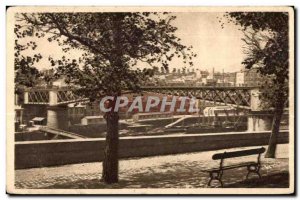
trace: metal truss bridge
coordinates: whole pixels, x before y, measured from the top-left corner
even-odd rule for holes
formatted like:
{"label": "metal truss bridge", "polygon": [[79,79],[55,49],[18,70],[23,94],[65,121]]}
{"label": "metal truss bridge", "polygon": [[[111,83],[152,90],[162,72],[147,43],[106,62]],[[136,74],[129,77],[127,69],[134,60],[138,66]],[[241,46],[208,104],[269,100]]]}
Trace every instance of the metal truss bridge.
{"label": "metal truss bridge", "polygon": [[252,91],[259,88],[251,87],[237,87],[227,86],[229,87],[219,86],[214,87],[210,86],[190,87],[181,86],[179,87],[173,86],[166,86],[164,87],[144,87],[141,89],[145,92],[150,92],[169,95],[178,96],[182,96],[195,97],[198,99],[212,103],[216,105],[229,105],[237,107],[250,109],[251,105],[251,96],[253,96]]}
{"label": "metal truss bridge", "polygon": [[74,89],[75,88],[64,87],[62,88],[32,88],[24,91],[24,104],[28,104],[47,105],[53,106],[60,105],[65,105],[71,103],[79,102],[88,101],[88,98],[82,98],[75,94]]}
{"label": "metal truss bridge", "polygon": [[[249,109],[251,105],[252,90],[258,90],[258,88],[252,87],[245,87],[231,86],[227,87],[221,86],[199,86],[195,87],[191,86],[158,86],[156,87],[152,86],[150,87],[142,87],[141,90],[143,92],[147,92],[170,95],[177,96],[182,96],[195,97],[198,99],[209,102],[212,102],[217,105],[231,105],[237,107]],[[24,98],[24,104],[35,104],[55,106],[60,105],[65,105],[70,103],[88,101],[88,99],[79,97],[74,94],[74,89],[70,88],[32,88],[25,91]]]}

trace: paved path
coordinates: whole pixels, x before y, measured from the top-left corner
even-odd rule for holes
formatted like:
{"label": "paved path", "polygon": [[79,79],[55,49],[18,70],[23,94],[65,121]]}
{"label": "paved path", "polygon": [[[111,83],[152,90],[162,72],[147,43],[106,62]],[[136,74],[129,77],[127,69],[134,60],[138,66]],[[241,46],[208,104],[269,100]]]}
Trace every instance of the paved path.
{"label": "paved path", "polygon": [[[118,184],[107,186],[100,182],[102,167],[102,162],[92,163],[87,163],[68,165],[53,167],[38,168],[18,170],[15,171],[15,184],[17,188],[90,188],[88,189],[97,188],[190,188],[207,187],[208,174],[201,171],[218,165],[219,161],[212,161],[211,156],[217,152],[224,152],[224,149],[219,151],[212,151],[162,156],[131,159],[120,161],[120,171],[119,176],[120,180]],[[262,157],[263,166],[261,172],[263,176],[271,176],[275,174],[288,172],[288,145],[279,145],[278,147],[276,159],[267,159]],[[246,168],[242,168],[231,171],[225,171],[223,177],[224,183],[230,185],[244,180],[247,172]],[[256,160],[256,156],[250,156],[241,158],[226,160],[224,164],[238,162],[242,160]],[[229,150],[245,149],[247,148],[235,148]],[[254,174],[252,178],[256,178]]]}

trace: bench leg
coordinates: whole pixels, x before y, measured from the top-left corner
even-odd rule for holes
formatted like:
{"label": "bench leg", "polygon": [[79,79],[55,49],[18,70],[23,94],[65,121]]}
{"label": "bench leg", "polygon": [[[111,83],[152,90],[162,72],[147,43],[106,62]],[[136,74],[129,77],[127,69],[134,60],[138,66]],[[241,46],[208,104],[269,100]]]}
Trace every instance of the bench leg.
{"label": "bench leg", "polygon": [[247,180],[249,176],[251,173],[254,173],[258,175],[260,179],[261,177],[261,176],[259,172],[260,168],[260,166],[256,165],[251,165],[247,166],[247,168],[248,172],[246,178]]}
{"label": "bench leg", "polygon": [[223,187],[223,183],[221,179],[222,179],[223,171],[221,170],[222,171],[210,172],[209,171],[210,179],[208,183],[208,186],[211,186],[211,182],[214,180],[218,180],[218,181],[221,185],[221,187]]}

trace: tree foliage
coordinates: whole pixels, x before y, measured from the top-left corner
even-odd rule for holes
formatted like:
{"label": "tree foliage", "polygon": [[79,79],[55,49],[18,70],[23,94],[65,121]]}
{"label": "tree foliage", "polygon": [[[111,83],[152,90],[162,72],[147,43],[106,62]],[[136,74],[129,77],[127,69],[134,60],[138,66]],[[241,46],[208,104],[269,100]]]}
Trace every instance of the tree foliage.
{"label": "tree foliage", "polygon": [[191,48],[180,44],[180,39],[176,37],[175,32],[177,28],[172,26],[172,22],[176,17],[166,13],[146,13],[48,13],[20,14],[18,17],[26,23],[29,34],[41,37],[47,37],[49,42],[56,42],[67,52],[72,49],[79,49],[83,51],[82,56],[78,58],[70,59],[63,56],[60,60],[56,60],[49,58],[51,65],[57,67],[57,72],[66,76],[67,81],[75,85],[81,86],[77,91],[84,95],[93,99],[100,98],[104,95],[114,95],[119,94],[124,90],[138,91],[143,81],[153,74],[153,70],[149,68],[140,69],[141,65],[154,67],[163,66],[166,70],[170,61],[175,58],[182,58],[187,65],[193,65],[192,60],[195,55],[191,50]]}
{"label": "tree foliage", "polygon": [[278,106],[277,104],[287,103],[288,97],[289,60],[289,40],[288,35],[289,31],[288,24],[289,18],[288,13],[282,12],[233,12],[225,14],[229,20],[237,25],[240,25],[245,34],[245,38],[243,40],[245,43],[245,51],[246,57],[243,63],[247,69],[255,68],[260,74],[266,77],[265,82],[263,85],[261,97],[264,103],[262,106],[266,108],[271,107],[276,109]]}
{"label": "tree foliage", "polygon": [[36,43],[31,41],[25,44],[21,44],[19,43],[19,39],[24,37],[28,34],[28,30],[21,30],[21,26],[17,24],[16,23],[14,30],[16,38],[14,48],[14,60],[15,82],[15,93],[20,94],[23,88],[28,87],[33,87],[36,83],[38,80],[40,76],[39,72],[35,66],[35,64],[39,62],[42,57],[40,54],[35,54],[32,56],[25,56],[23,53],[28,50],[33,50],[37,47]]}

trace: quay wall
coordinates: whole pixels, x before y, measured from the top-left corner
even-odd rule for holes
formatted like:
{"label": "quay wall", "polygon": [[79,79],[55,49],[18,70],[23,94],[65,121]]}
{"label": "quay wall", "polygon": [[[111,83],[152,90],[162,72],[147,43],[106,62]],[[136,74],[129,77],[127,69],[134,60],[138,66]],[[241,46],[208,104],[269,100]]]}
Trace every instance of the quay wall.
{"label": "quay wall", "polygon": [[[233,133],[194,134],[158,136],[120,137],[119,156],[122,159],[127,158],[152,156],[206,151],[238,147],[254,146],[267,145],[270,136],[270,132],[237,132]],[[19,169],[39,167],[55,166],[69,164],[92,162],[98,162],[103,161],[103,151],[105,143],[105,138],[93,138],[89,139],[69,139],[61,140],[37,141],[15,142],[15,168]],[[289,143],[289,131],[281,131],[278,138],[278,143]]]}

